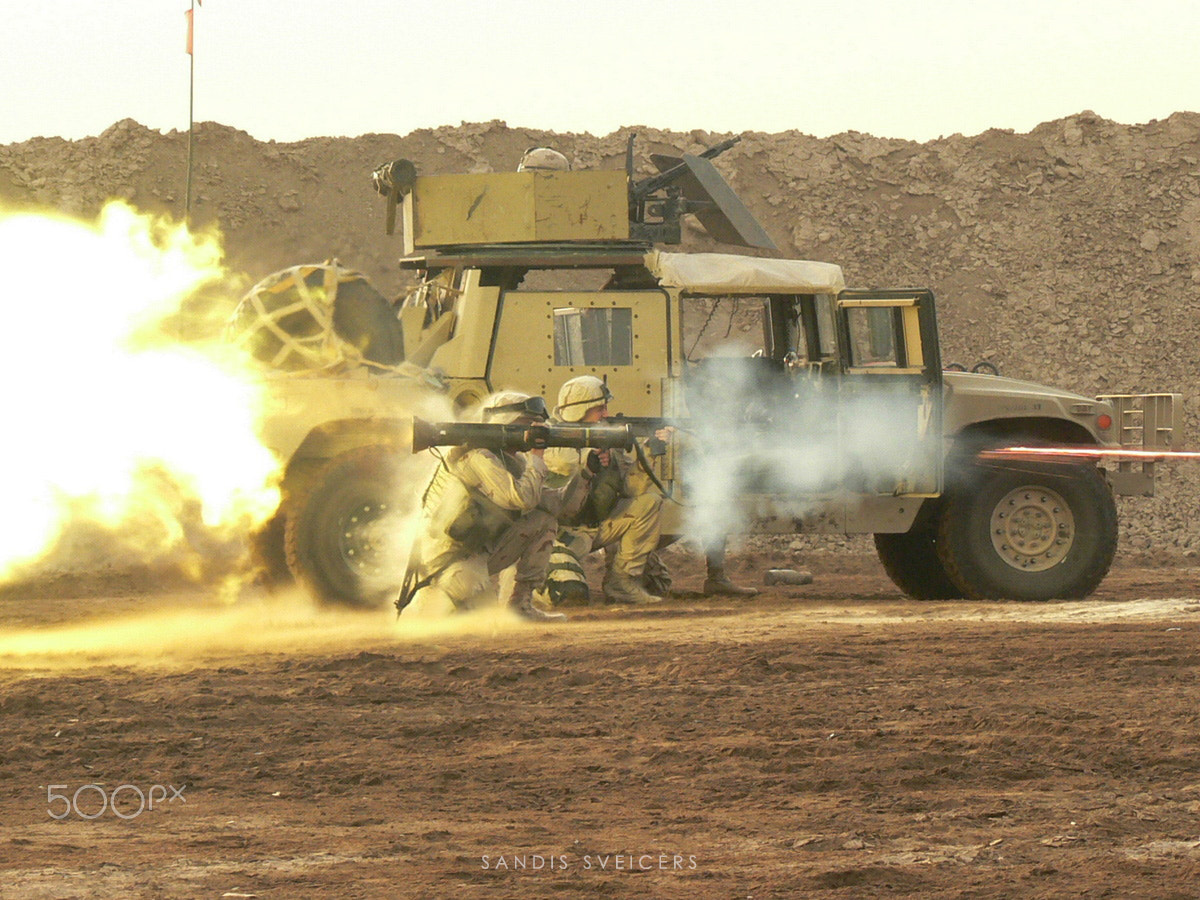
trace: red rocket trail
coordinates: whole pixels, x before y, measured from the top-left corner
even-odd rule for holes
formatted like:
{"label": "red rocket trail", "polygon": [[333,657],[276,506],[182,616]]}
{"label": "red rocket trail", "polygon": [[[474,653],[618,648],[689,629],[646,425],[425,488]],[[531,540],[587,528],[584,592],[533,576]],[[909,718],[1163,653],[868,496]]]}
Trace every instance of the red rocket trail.
{"label": "red rocket trail", "polygon": [[1057,458],[1066,460],[1086,458],[1091,459],[1141,460],[1150,461],[1181,459],[1200,459],[1200,451],[1141,450],[1120,448],[1082,447],[1061,446],[1057,447],[1009,447],[981,451],[978,456],[983,459],[1006,459]]}

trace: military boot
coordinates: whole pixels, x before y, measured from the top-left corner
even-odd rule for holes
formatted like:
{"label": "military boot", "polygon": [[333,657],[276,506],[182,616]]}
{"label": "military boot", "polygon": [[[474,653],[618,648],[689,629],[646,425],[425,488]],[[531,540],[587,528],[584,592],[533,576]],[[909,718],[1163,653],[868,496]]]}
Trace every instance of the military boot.
{"label": "military boot", "polygon": [[605,581],[604,586],[604,593],[606,602],[613,605],[642,605],[653,604],[662,602],[662,597],[649,593],[641,583],[640,576],[633,576],[615,571],[611,571]]}
{"label": "military boot", "polygon": [[756,596],[759,592],[757,588],[738,586],[731,581],[723,568],[709,568],[703,588],[703,594],[711,596],[749,597]]}
{"label": "military boot", "polygon": [[508,608],[526,621],[537,622],[566,621],[566,615],[559,612],[549,612],[542,609],[533,602],[531,586],[517,584],[507,604]]}

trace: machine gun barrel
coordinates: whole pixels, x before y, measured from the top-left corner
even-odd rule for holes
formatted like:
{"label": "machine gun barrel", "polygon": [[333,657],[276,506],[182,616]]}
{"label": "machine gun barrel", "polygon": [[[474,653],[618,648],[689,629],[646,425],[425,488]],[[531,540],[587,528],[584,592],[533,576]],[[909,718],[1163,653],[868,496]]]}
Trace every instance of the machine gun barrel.
{"label": "machine gun barrel", "polygon": [[[631,188],[631,195],[636,201],[645,198],[675,181],[687,171],[687,164],[681,163],[665,171],[638,181]],[[735,136],[700,152],[699,157],[707,159],[713,159],[732,147],[741,140],[741,136]]]}
{"label": "machine gun barrel", "polygon": [[632,450],[636,439],[631,426],[593,425],[532,425],[489,423],[430,422],[414,417],[413,426],[413,452],[419,452],[434,446],[460,445],[495,450],[522,451],[552,447],[564,447]]}

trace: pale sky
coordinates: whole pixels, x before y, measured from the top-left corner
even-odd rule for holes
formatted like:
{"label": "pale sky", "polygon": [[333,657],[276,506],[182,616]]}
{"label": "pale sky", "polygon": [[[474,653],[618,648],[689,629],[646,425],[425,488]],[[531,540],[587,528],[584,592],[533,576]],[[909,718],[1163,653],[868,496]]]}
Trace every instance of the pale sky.
{"label": "pale sky", "polygon": [[[718,132],[796,130],[822,137],[849,130],[922,141],[952,133],[975,134],[992,127],[1029,131],[1039,123],[1088,109],[1125,124],[1142,123],[1181,111],[1200,111],[1200,0],[808,0],[565,0],[326,0],[207,0],[195,12],[195,120],[221,122],[264,140],[292,141],[319,135],[404,134],[418,128],[500,119],[511,125],[603,135],[629,125]],[[185,51],[187,0],[0,0],[5,46],[0,54],[0,144],[41,136],[85,137],[127,117],[164,132],[188,126],[189,59]]]}

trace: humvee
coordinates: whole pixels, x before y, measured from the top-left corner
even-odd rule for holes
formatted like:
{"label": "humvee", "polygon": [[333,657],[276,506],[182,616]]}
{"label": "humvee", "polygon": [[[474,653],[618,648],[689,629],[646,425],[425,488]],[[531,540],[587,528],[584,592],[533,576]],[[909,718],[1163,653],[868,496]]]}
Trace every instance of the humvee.
{"label": "humvee", "polygon": [[[374,187],[387,198],[388,231],[402,209],[405,253],[400,262],[421,284],[393,307],[358,274],[335,265],[298,267],[262,283],[242,302],[242,332],[259,357],[276,364],[315,344],[317,359],[333,339],[351,365],[308,364],[301,373],[273,375],[264,438],[286,464],[283,502],[268,534],[277,557],[317,598],[370,605],[393,595],[403,570],[389,513],[416,504],[423,483],[404,468],[413,414],[463,416],[495,389],[520,389],[553,400],[562,382],[584,373],[603,377],[616,397],[613,407],[646,434],[669,423],[677,428],[668,452],[653,459],[654,475],[674,501],[665,505],[667,538],[713,529],[745,532],[871,534],[884,568],[900,590],[917,599],[1087,597],[1105,577],[1117,550],[1118,526],[1114,495],[1152,495],[1154,464],[990,459],[988,449],[1031,445],[1164,450],[1180,431],[1181,399],[1177,394],[1087,396],[993,374],[943,368],[934,294],[924,288],[848,289],[838,264],[783,258],[710,161],[724,146],[697,155],[653,157],[660,175],[635,179],[631,146],[624,171],[548,171],[422,176],[404,159],[377,168]],[[732,253],[673,251],[691,214],[717,242],[744,248]],[[294,327],[301,308],[314,310],[319,327]]]}

